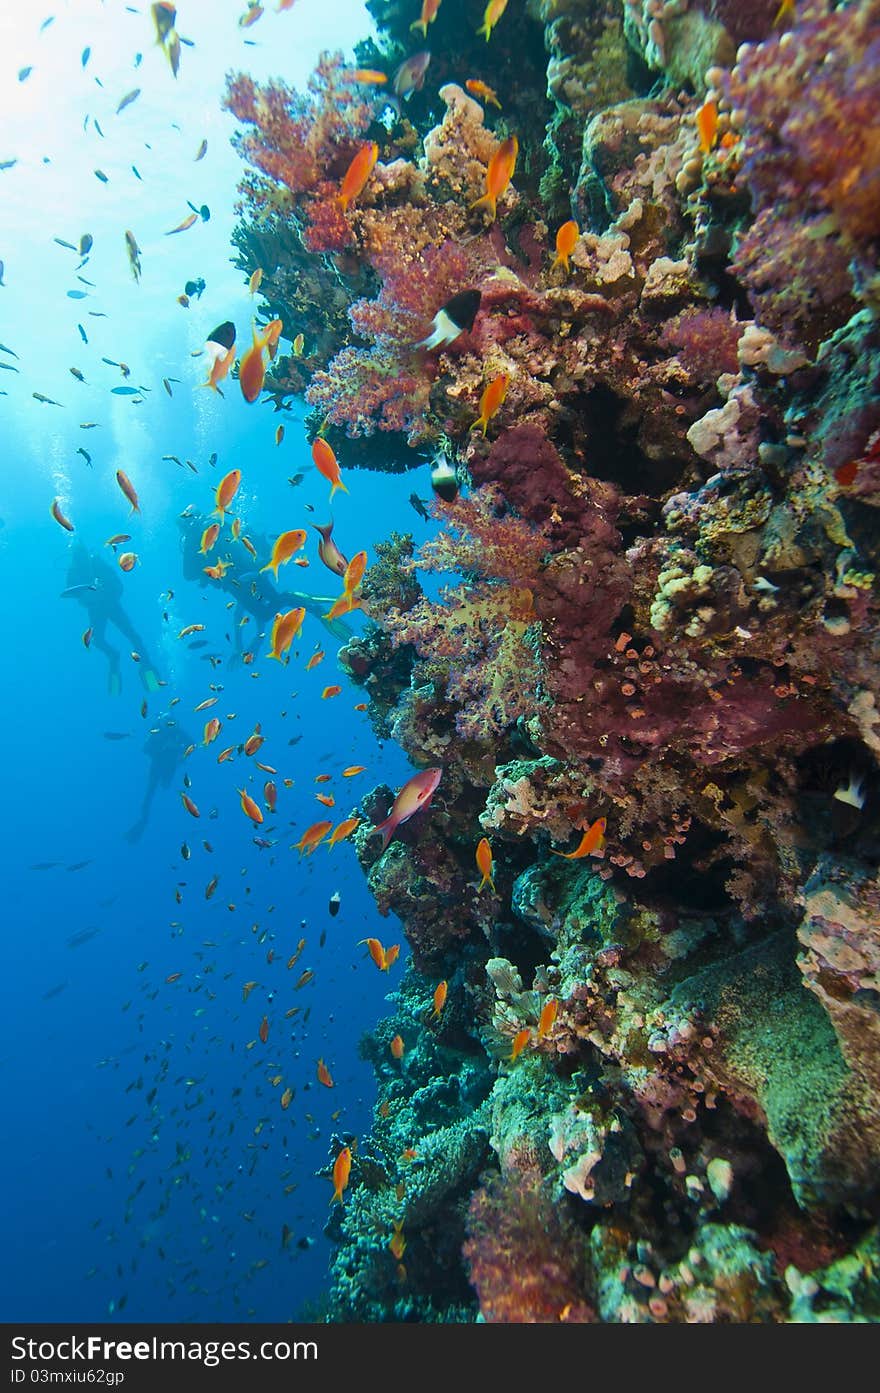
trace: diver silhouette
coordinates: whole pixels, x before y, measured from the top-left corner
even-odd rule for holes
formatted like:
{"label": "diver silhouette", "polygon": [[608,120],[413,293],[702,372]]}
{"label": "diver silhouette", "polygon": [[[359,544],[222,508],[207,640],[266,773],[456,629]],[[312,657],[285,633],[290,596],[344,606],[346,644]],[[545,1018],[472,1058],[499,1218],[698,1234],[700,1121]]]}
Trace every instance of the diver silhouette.
{"label": "diver silhouette", "polygon": [[168,788],[184,758],[184,752],[192,742],[191,737],[167,711],[158,717],[155,725],[150,728],[144,743],[143,750],[148,760],[147,778],[138,818],[125,834],[127,840],[131,843],[139,841],[146,829],[155,795],[160,787]]}
{"label": "diver silhouette", "polygon": [[[301,606],[319,620],[333,636],[344,642],[353,636],[353,630],[341,619],[328,620],[326,616],[339,594],[317,595],[297,590],[279,589],[273,582],[271,574],[260,570],[260,562],[253,559],[240,542],[235,546],[236,566],[227,573],[215,579],[207,576],[203,567],[213,559],[200,551],[202,535],[212,519],[189,507],[177,519],[180,538],[180,549],[184,579],[196,582],[201,587],[218,587],[235,601],[233,632],[235,649],[231,662],[243,659],[245,647],[243,621],[246,617],[256,621],[259,630],[247,647],[257,655],[276,614]],[[271,556],[272,542],[266,535],[249,532],[249,538],[259,557]],[[229,560],[229,553],[218,548],[216,554]]]}
{"label": "diver silhouette", "polygon": [[74,599],[85,608],[92,631],[90,644],[104,655],[108,663],[108,690],[112,696],[122,691],[121,653],[107,638],[107,625],[113,626],[127,643],[141,656],[137,665],[140,679],[146,691],[155,692],[161,684],[148,653],[146,642],[129,618],[122,604],[123,582],[110,564],[80,541],[71,547],[66,588],[61,593],[61,598]]}

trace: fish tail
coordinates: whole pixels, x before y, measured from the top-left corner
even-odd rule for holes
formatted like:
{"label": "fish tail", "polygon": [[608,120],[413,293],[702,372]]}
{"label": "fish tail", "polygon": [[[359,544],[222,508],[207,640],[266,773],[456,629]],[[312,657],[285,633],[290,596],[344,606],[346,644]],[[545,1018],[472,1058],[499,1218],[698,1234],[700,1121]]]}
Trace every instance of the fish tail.
{"label": "fish tail", "polygon": [[491,33],[491,28],[487,23],[482,24],[476,32],[477,36],[485,35],[486,41],[489,41]]}
{"label": "fish tail", "polygon": [[272,571],[277,582],[278,575],[276,563],[271,562],[259,569],[259,573],[262,573],[266,571]]}
{"label": "fish tail", "polygon": [[346,493],[350,493],[346,485],[340,481],[333,484],[331,491],[330,502],[332,502],[333,496],[338,489]]}
{"label": "fish tail", "polygon": [[481,207],[486,207],[490,210],[493,221],[497,213],[497,201],[494,195],[487,193],[470,205],[471,210]]}
{"label": "fish tail", "polygon": [[349,200],[349,196],[341,193],[337,197],[337,201],[339,204],[343,213],[347,213],[347,209]]}
{"label": "fish tail", "polygon": [[393,836],[397,826],[397,821],[391,815],[374,828],[374,832],[378,832],[382,834],[382,846],[381,850],[384,852]]}
{"label": "fish tail", "polygon": [[431,335],[415,344],[415,348],[421,348],[432,349],[438,346],[443,340],[443,334],[441,330],[435,329]]}
{"label": "fish tail", "polygon": [[421,30],[423,37],[427,38],[427,22],[421,19],[420,19],[410,24],[410,31],[417,30]]}

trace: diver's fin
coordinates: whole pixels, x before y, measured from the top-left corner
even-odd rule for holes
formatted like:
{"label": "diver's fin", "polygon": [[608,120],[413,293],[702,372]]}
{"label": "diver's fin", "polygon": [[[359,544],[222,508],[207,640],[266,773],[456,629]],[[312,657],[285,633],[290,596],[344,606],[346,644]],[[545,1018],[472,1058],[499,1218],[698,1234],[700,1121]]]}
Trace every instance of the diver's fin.
{"label": "diver's fin", "polygon": [[144,684],[149,692],[156,692],[159,688],[160,684],[156,673],[151,669],[147,669],[143,671],[143,678]]}
{"label": "diver's fin", "polygon": [[122,681],[120,672],[115,669],[111,669],[108,678],[108,691],[111,696],[116,696],[121,695],[122,689]]}

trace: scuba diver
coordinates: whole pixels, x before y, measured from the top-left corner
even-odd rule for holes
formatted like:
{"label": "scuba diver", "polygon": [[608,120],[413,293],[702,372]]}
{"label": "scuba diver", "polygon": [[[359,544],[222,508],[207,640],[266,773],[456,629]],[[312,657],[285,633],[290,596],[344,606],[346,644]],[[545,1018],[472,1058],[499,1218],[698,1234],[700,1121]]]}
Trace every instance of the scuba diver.
{"label": "scuba diver", "polygon": [[122,688],[120,652],[107,637],[107,626],[112,625],[140,657],[138,669],[142,683],[147,692],[156,692],[160,684],[142,636],[133,625],[122,605],[123,582],[112,566],[81,542],[75,542],[71,548],[66,587],[61,593],[61,598],[74,599],[86,609],[91,635],[90,646],[96,648],[106,657],[108,664],[108,690],[111,695],[120,695]]}
{"label": "scuba diver", "polygon": [[143,748],[149,764],[146,784],[137,821],[124,833],[130,844],[139,841],[145,831],[154,798],[159,787],[168,788],[184,758],[184,751],[192,742],[190,737],[167,711],[159,716],[155,725],[149,729]]}
{"label": "scuba diver", "polygon": [[[214,579],[207,577],[204,569],[211,559],[200,550],[202,536],[211,519],[188,507],[178,518],[181,557],[184,578],[201,586],[218,588],[235,601],[233,628],[236,650],[232,660],[244,658],[243,620],[247,616],[257,622],[259,637],[247,646],[255,653],[278,613],[301,606],[318,619],[333,636],[343,642],[353,637],[353,630],[341,619],[328,620],[326,616],[339,594],[315,595],[297,590],[276,588],[269,573],[260,571],[260,562],[252,558],[239,541],[235,545],[242,567]],[[273,543],[264,535],[248,533],[258,555],[269,559]]]}

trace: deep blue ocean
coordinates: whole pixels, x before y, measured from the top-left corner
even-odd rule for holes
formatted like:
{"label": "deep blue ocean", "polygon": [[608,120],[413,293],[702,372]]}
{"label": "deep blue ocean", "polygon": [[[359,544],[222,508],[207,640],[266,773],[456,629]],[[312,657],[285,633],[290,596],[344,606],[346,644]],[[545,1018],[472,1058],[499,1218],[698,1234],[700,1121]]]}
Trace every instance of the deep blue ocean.
{"label": "deep blue ocean", "polygon": [[[381,1016],[406,960],[381,977],[357,940],[403,941],[398,923],[378,917],[350,842],[303,857],[289,846],[321,815],[341,820],[376,782],[398,787],[411,771],[400,751],[376,742],[356,689],[336,665],[337,640],[309,613],[288,666],[268,659],[268,639],[251,665],[235,659],[236,644],[252,645],[259,624],[240,626],[227,589],[183,577],[179,517],[187,508],[209,515],[221,477],[235,467],[243,476],[232,511],[248,534],[265,537],[327,519],[329,485],[312,466],[299,402],[278,415],[270,402],[248,405],[230,378],[223,399],[201,388],[207,361],[197,355],[214,325],[232,319],[245,346],[257,308],[230,244],[241,163],[229,144],[236,123],[221,108],[224,74],[232,68],[303,84],[321,49],[346,49],[370,30],[361,0],[306,0],[242,29],[243,0],[182,0],[177,17],[184,44],[177,80],[156,43],[148,6],[97,0],[46,0],[45,6],[4,6],[0,26],[0,164],[0,260],[0,391],[0,573],[3,589],[4,823],[2,871],[5,958],[1,1061],[6,1099],[2,1171],[5,1251],[0,1306],[4,1320],[290,1320],[321,1301],[331,1249],[322,1234],[332,1186],[314,1173],[329,1161],[331,1133],[366,1129],[375,1090],[357,1041]],[[407,502],[412,491],[429,496],[428,467],[397,476],[345,470],[349,493],[334,497],[335,538],[348,556],[400,530],[428,533]],[[285,566],[278,586],[335,598],[342,586],[320,563],[311,531],[305,568]],[[278,785],[277,812],[256,829],[239,807],[240,786],[261,802],[268,777]],[[106,639],[120,654],[118,667],[84,637],[98,595],[108,597]],[[259,722],[265,743],[255,757],[216,761],[219,750],[244,743]],[[121,468],[137,489],[141,513],[134,516],[115,479]],[[135,281],[126,254],[125,231],[139,244],[143,274]],[[214,715],[224,723],[216,743],[203,745],[203,723]],[[211,216],[169,236],[192,205]],[[206,289],[184,309],[177,297],[197,277]],[[163,731],[171,733],[170,769],[154,756]],[[76,529],[68,533],[49,513],[54,498]],[[317,1058],[328,1063],[335,1087],[316,1083]],[[307,943],[294,970],[285,967],[301,936]],[[127,548],[139,558],[128,574],[117,563]],[[337,805],[326,812],[314,795],[330,789]],[[310,672],[305,661],[319,646],[327,656]],[[200,808],[198,821],[182,806],[182,791]],[[367,770],[349,781],[340,771],[356,763]],[[140,829],[151,772],[158,779]],[[286,1112],[278,1101],[288,1085],[296,1094]],[[271,1023],[266,1044],[257,1037],[264,1014]],[[121,609],[132,629],[113,628]],[[306,967],[315,979],[293,990]],[[298,330],[285,324],[283,350]]]}

